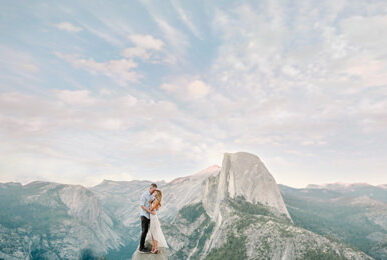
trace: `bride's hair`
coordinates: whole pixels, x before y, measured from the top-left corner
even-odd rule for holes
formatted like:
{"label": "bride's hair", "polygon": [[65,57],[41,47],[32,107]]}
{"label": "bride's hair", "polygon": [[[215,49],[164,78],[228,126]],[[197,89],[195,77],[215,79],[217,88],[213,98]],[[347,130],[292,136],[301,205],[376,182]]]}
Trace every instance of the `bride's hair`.
{"label": "bride's hair", "polygon": [[157,190],[159,189],[155,190],[155,196],[154,196],[159,202],[159,207],[161,207],[162,195],[162,194],[161,190]]}

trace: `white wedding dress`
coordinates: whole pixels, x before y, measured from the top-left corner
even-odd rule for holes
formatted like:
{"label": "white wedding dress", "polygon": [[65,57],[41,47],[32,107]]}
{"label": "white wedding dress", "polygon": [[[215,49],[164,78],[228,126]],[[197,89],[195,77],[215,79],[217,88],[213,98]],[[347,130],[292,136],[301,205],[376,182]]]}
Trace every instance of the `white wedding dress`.
{"label": "white wedding dress", "polygon": [[157,209],[155,215],[151,214],[150,215],[150,225],[149,232],[152,237],[153,235],[153,239],[157,241],[158,243],[158,248],[168,248],[168,246],[162,231],[160,223],[157,215],[158,209]]}

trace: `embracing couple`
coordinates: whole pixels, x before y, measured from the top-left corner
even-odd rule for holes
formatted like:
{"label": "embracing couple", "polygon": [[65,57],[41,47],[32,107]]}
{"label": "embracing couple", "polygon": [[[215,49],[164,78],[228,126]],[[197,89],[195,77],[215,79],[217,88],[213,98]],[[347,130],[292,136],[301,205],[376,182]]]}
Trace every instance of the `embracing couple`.
{"label": "embracing couple", "polygon": [[[157,210],[161,207],[162,197],[162,192],[157,189],[157,185],[153,183],[148,190],[143,193],[141,197],[141,208],[140,212],[141,220],[142,231],[139,249],[140,252],[145,253],[151,253],[155,254],[159,252],[159,247],[164,248],[162,247],[168,248],[168,246],[162,231],[157,215]],[[152,250],[145,248],[145,241],[148,233],[148,229],[152,239]]]}

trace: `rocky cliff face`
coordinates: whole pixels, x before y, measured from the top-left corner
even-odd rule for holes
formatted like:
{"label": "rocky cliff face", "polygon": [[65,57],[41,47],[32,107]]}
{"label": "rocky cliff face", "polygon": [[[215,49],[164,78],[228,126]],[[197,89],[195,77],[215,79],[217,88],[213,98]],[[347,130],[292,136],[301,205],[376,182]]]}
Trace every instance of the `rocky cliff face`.
{"label": "rocky cliff face", "polygon": [[149,188],[151,181],[140,181],[136,180],[132,181],[118,181],[104,180],[103,182],[89,189],[94,192],[101,202],[106,211],[110,212],[116,219],[127,227],[137,227],[139,218],[139,203],[141,195],[145,190]]}
{"label": "rocky cliff face", "polygon": [[281,185],[280,188],[283,194],[284,199],[295,223],[316,233],[329,236],[358,248],[365,252],[376,259],[387,259],[387,190],[379,186],[374,186],[366,184],[353,184],[333,183],[335,184],[315,185],[309,185],[305,188],[297,189]]}
{"label": "rocky cliff face", "polygon": [[281,195],[277,184],[274,179],[258,156],[244,152],[239,152],[235,153],[225,153],[223,159],[221,171],[218,175],[207,179],[203,201],[204,207],[209,215],[213,218],[222,218],[219,215],[219,207],[226,198],[231,198],[242,197],[247,201],[253,204],[259,203],[269,207],[276,213],[285,215],[291,219]]}
{"label": "rocky cliff face", "polygon": [[171,259],[373,259],[362,252],[349,248],[344,245],[294,225],[285,205],[278,187],[274,179],[259,158],[255,155],[243,152],[237,153],[225,153],[220,172],[207,178],[202,200],[196,203],[192,203],[182,208],[173,222],[169,225],[165,225],[165,232],[171,248]]}
{"label": "rocky cliff face", "polygon": [[168,222],[172,221],[176,215],[178,211],[186,205],[200,201],[202,198],[206,183],[207,179],[212,176],[219,174],[221,168],[217,165],[213,165],[199,172],[189,176],[178,178],[164,185],[161,185],[160,188],[163,192],[164,196],[164,205],[159,214],[161,218]]}
{"label": "rocky cliff face", "polygon": [[[134,227],[138,230],[139,212],[139,205],[141,194],[149,188],[151,181],[117,181],[105,180],[100,184],[90,188],[98,197],[102,202],[103,206],[108,210],[126,226],[130,228]],[[163,193],[163,206],[160,210],[159,217],[168,222],[173,220],[179,210],[187,204],[193,203],[201,200],[206,181],[208,177],[218,174],[221,166],[213,165],[205,169],[192,175],[177,178],[167,183],[163,182],[156,183]]]}
{"label": "rocky cliff face", "polygon": [[123,234],[112,218],[103,209],[100,202],[93,192],[79,185],[69,185],[37,181],[26,185],[16,184],[0,184],[0,203],[1,207],[0,238],[1,251],[7,255],[6,259],[14,257],[22,258],[49,259],[77,259],[83,249],[92,249],[97,253],[104,254],[110,249],[115,249],[124,243]]}
{"label": "rocky cliff face", "polygon": [[221,208],[223,219],[221,225],[211,220],[201,203],[190,205],[180,210],[175,222],[164,227],[171,250],[170,259],[279,259],[283,260],[302,259],[373,259],[361,251],[349,247],[343,244],[294,225],[286,218],[281,218],[273,214],[265,206],[255,205],[241,199],[229,199]]}
{"label": "rocky cliff face", "polygon": [[[169,253],[167,248],[159,248],[159,252],[157,254],[147,253],[142,253],[136,250],[132,257],[132,260],[168,260],[168,257]],[[145,247],[149,249],[151,249],[152,248],[151,241],[147,240],[145,244]]]}
{"label": "rocky cliff face", "polygon": [[[315,187],[296,193],[307,197],[294,199],[293,192],[282,190],[286,196],[287,210],[275,181],[260,159],[252,154],[240,152],[238,153],[225,153],[221,168],[215,165],[193,175],[179,178],[167,183],[159,182],[159,187],[164,193],[164,202],[159,214],[161,223],[169,245],[169,252],[157,256],[134,254],[135,259],[155,259],[159,256],[169,254],[169,259],[372,259],[364,253],[344,245],[337,241],[344,241],[352,245],[357,241],[371,242],[367,250],[382,259],[386,255],[385,244],[385,224],[385,209],[380,202],[384,202],[386,188],[379,187],[354,186],[342,193],[330,186],[330,190]],[[77,185],[68,185],[44,182],[34,182],[24,186],[19,183],[0,183],[0,258],[9,259],[76,259],[80,256],[106,255],[108,259],[129,259],[138,245],[141,228],[139,218],[139,201],[141,193],[149,187],[151,181],[132,181],[120,182],[106,180],[94,187],[88,188]],[[355,234],[361,234],[368,237],[355,237],[356,241],[351,241]],[[345,221],[337,224],[337,217],[329,218],[337,215]],[[325,195],[328,199],[328,204],[320,204]],[[360,194],[346,203],[346,197]],[[321,235],[335,236],[335,241]],[[348,227],[349,233],[341,232]],[[349,204],[347,208],[343,209],[344,204]],[[348,222],[357,224],[348,226]]]}
{"label": "rocky cliff face", "polygon": [[[140,236],[141,230],[139,212],[139,205],[141,194],[149,188],[151,181],[118,181],[104,180],[102,183],[90,188],[100,200],[105,210],[113,215],[116,220],[124,225],[126,229],[126,239],[133,242],[134,250]],[[159,211],[159,216],[162,221],[168,223],[172,221],[181,208],[188,204],[197,202],[201,199],[205,185],[205,181],[209,177],[219,173],[220,167],[215,164],[192,175],[182,177],[175,179],[168,183],[162,182],[157,183],[159,187],[163,192],[163,206]]]}

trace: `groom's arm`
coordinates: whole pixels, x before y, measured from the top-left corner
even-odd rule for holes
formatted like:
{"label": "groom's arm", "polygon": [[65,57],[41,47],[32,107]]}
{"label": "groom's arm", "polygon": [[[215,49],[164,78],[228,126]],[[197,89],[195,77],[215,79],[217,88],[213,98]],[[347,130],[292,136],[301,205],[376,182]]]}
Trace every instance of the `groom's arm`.
{"label": "groom's arm", "polygon": [[155,213],[151,211],[145,207],[146,206],[141,205],[141,208],[148,212],[149,213],[153,214]]}

